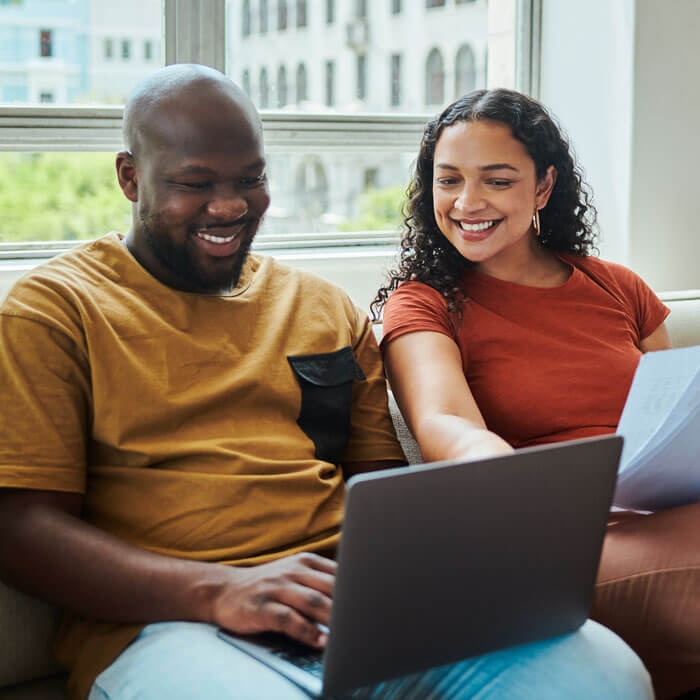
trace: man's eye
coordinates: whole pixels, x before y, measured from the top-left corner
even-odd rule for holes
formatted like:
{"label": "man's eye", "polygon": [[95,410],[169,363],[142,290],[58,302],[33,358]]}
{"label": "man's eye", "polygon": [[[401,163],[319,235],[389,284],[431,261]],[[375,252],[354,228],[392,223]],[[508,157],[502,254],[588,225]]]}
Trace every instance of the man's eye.
{"label": "man's eye", "polygon": [[207,181],[200,181],[196,182],[183,182],[177,183],[181,186],[190,189],[194,189],[199,190],[208,188],[211,184]]}
{"label": "man's eye", "polygon": [[265,173],[263,173],[255,177],[243,178],[240,181],[243,186],[253,186],[264,183],[267,177]]}

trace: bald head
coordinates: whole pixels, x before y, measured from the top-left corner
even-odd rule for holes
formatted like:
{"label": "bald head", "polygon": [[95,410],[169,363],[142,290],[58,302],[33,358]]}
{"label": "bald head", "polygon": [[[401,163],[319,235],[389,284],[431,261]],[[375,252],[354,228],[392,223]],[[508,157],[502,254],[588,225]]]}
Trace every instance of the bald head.
{"label": "bald head", "polygon": [[262,128],[257,111],[247,95],[227,77],[215,69],[195,64],[175,64],[156,71],[136,86],[125,105],[123,121],[123,138],[126,149],[137,158],[148,145],[157,145],[167,140],[179,123],[186,122],[201,129],[206,129],[222,119],[231,118],[231,128],[242,128],[241,138],[261,141]]}

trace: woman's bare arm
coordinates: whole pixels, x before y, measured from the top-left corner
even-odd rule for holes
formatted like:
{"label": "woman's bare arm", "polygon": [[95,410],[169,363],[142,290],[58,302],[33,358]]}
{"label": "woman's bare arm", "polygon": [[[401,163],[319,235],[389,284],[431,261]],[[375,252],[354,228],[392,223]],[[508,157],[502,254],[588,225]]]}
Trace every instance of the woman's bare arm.
{"label": "woman's bare arm", "polygon": [[438,332],[415,332],[398,337],[387,345],[385,352],[385,365],[393,393],[410,429],[418,441],[424,460],[429,461],[448,459],[477,459],[512,452],[513,448],[500,437],[488,430],[464,375],[458,346],[449,338]]}

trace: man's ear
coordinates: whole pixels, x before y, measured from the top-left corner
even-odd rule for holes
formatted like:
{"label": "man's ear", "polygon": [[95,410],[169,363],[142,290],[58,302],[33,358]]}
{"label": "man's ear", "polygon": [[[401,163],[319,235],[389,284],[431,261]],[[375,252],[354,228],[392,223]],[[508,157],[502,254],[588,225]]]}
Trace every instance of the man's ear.
{"label": "man's ear", "polygon": [[555,185],[558,173],[556,169],[552,164],[547,169],[545,174],[538,182],[536,188],[536,203],[537,209],[543,209],[547,204]]}
{"label": "man's ear", "polygon": [[136,168],[133,155],[127,151],[120,151],[116,157],[116,168],[118,181],[121,188],[127,199],[133,202],[138,202],[138,190],[136,172]]}

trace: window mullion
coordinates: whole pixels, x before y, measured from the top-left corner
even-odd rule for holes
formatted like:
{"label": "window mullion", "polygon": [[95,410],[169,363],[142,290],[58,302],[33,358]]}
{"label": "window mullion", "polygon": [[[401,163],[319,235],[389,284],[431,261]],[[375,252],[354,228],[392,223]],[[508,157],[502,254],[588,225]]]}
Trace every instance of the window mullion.
{"label": "window mullion", "polygon": [[210,66],[224,73],[226,52],[225,40],[226,14],[225,0],[164,0],[165,42],[165,64],[184,63],[197,63]]}

